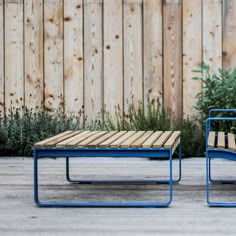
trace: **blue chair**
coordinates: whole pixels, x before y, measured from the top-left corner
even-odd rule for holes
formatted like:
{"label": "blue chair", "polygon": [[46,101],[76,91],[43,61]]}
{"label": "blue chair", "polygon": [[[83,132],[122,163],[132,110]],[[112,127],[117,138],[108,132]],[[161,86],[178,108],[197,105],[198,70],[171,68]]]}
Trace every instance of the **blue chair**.
{"label": "blue chair", "polygon": [[[236,207],[236,202],[227,202],[211,201],[210,196],[209,183],[236,183],[236,180],[220,179],[215,179],[212,177],[211,170],[212,169],[211,164],[211,159],[216,158],[221,158],[231,160],[236,160],[236,153],[235,136],[233,133],[229,133],[222,131],[218,132],[212,131],[211,127],[211,123],[215,121],[236,121],[236,109],[209,109],[208,119],[206,121],[206,200],[208,205],[211,206]],[[225,114],[224,117],[212,117],[212,113],[221,113]],[[229,117],[228,113],[235,114],[235,117]]]}

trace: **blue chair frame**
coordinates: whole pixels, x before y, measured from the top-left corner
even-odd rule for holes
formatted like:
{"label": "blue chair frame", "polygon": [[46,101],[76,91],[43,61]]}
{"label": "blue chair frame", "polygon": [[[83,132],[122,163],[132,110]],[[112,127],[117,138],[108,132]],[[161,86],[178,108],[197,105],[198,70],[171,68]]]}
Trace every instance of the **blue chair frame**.
{"label": "blue chair frame", "polygon": [[219,158],[224,159],[232,160],[236,161],[236,152],[228,150],[215,148],[208,148],[208,137],[209,133],[211,130],[211,122],[214,121],[225,121],[227,120],[232,121],[236,121],[236,117],[211,117],[211,114],[214,112],[232,113],[236,113],[236,109],[211,109],[208,114],[208,118],[206,121],[206,138],[205,142],[206,148],[206,200],[208,205],[211,206],[218,206],[231,207],[236,206],[236,202],[214,202],[210,200],[209,182],[216,183],[236,183],[236,180],[220,179],[213,179],[211,173],[211,159]]}
{"label": "blue chair frame", "polygon": [[[172,174],[172,148],[39,148],[35,147],[34,150],[34,200],[37,206],[52,207],[165,207],[169,206],[172,201],[172,187],[173,183]],[[169,185],[169,192],[167,201],[161,202],[127,202],[123,203],[117,202],[58,202],[40,201],[39,196],[38,185],[38,160],[45,158],[56,158],[59,157],[66,158],[66,162],[68,161],[68,157],[70,158],[74,158],[93,157],[97,158],[102,157],[115,157],[120,158],[124,157],[135,158],[139,157],[142,158],[144,157],[149,158],[149,157],[164,158],[169,160],[169,179],[164,181],[152,180],[141,181],[137,180],[109,181],[101,181],[97,180],[89,181],[79,181],[79,183],[107,183],[111,184],[118,183],[146,183],[150,184],[157,183],[164,183]],[[179,158],[180,162],[179,166],[181,171],[181,143],[178,145],[179,151]],[[68,169],[69,165],[66,165],[66,173],[69,174]],[[180,171],[179,178],[181,178],[181,173]]]}

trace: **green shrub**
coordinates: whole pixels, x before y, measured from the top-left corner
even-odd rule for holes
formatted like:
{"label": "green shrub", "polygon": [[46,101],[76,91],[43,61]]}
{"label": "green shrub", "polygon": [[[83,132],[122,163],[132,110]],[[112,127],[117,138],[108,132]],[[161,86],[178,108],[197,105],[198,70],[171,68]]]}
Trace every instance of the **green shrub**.
{"label": "green shrub", "polygon": [[197,122],[189,119],[181,120],[172,119],[171,112],[162,109],[160,103],[152,104],[149,101],[146,108],[140,102],[136,109],[134,105],[130,105],[127,115],[122,114],[118,109],[114,120],[110,115],[106,114],[103,125],[103,129],[108,130],[142,130],[146,131],[151,130],[155,131],[160,130],[181,130],[182,134],[182,151],[183,157],[199,156],[203,156],[204,150],[204,142],[201,127],[195,123]]}
{"label": "green shrub", "polygon": [[[39,141],[49,137],[57,134],[66,130],[73,130],[84,129],[83,124],[80,123],[81,118],[81,114],[76,115],[72,113],[66,115],[59,111],[54,113],[42,110],[34,111],[26,109],[21,110],[17,109],[13,109],[7,113],[6,118],[0,117],[0,156],[7,155],[28,156],[32,155],[32,148],[33,144]],[[95,123],[88,128],[91,129],[96,129],[98,125]]]}
{"label": "green shrub", "polygon": [[189,119],[183,120],[175,120],[171,117],[171,113],[162,109],[160,104],[158,102],[155,104],[148,103],[145,109],[142,103],[140,103],[137,108],[133,105],[130,106],[127,115],[122,115],[118,109],[114,120],[110,115],[105,114],[104,122],[97,121],[84,125],[80,123],[82,114],[75,115],[72,113],[66,115],[59,111],[54,113],[42,110],[32,111],[27,109],[19,110],[14,110],[9,111],[4,119],[0,116],[0,156],[7,156],[11,155],[20,156],[32,156],[32,147],[34,143],[67,130],[81,130],[85,129],[94,130],[154,130],[182,130],[182,152],[184,157],[195,156],[202,156],[204,143],[201,133],[201,129],[197,126],[195,122]]}
{"label": "green shrub", "polygon": [[[193,79],[202,81],[203,85],[202,91],[195,96],[198,100],[195,108],[198,112],[198,119],[202,125],[207,118],[208,114],[208,110],[212,108],[224,108],[228,109],[232,108],[236,108],[236,101],[235,97],[236,93],[236,68],[228,70],[223,70],[219,69],[217,74],[211,73],[208,65],[203,62],[201,68],[198,70],[194,70],[192,71],[200,75],[193,78]],[[215,130],[235,130],[236,124],[235,122],[213,122],[212,125]],[[225,113],[217,113],[216,116],[221,117],[225,116]]]}

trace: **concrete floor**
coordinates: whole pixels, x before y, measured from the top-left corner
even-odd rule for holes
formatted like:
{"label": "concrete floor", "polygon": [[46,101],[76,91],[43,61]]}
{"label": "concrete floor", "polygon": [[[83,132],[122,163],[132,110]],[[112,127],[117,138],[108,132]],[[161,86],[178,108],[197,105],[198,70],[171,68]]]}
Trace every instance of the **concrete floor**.
{"label": "concrete floor", "polygon": [[[183,174],[182,181],[174,186],[174,197],[171,206],[167,208],[38,208],[33,201],[33,164],[32,159],[24,158],[0,158],[0,236],[7,235],[111,235],[211,235],[236,235],[236,208],[210,208],[205,205],[205,158],[192,158],[183,160]],[[61,159],[54,160],[50,159],[40,160],[40,195],[43,200],[62,200],[74,201],[78,200],[103,201],[137,201],[148,200],[152,201],[165,198],[167,193],[165,185],[144,185],[127,186],[117,185],[113,186],[95,185],[97,186],[68,184],[65,179],[65,160]],[[167,175],[167,161],[152,161],[145,159],[108,159],[102,158],[96,159],[87,158],[72,160],[72,176],[76,179],[78,172],[81,178],[115,178],[134,177],[146,179],[155,176],[163,177]],[[236,200],[236,185],[217,186],[212,187],[212,192],[217,200]],[[230,177],[235,174],[236,163],[224,160],[214,160],[213,167],[215,176],[222,176],[224,171]],[[174,165],[175,174],[177,170],[177,162],[175,159]]]}

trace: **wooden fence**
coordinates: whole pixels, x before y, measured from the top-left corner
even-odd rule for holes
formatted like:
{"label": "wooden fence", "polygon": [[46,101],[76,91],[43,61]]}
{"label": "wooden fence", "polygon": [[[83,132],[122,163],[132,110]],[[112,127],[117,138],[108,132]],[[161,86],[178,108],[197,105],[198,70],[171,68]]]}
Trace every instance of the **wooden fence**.
{"label": "wooden fence", "polygon": [[0,107],[1,112],[10,108],[26,106],[34,109],[43,105],[50,110],[57,109],[78,112],[83,108],[85,116],[89,119],[95,119],[102,109],[114,113],[114,109],[118,104],[121,110],[127,111],[128,105],[133,102],[142,101],[146,104],[148,95],[152,101],[158,99],[167,108],[171,108],[176,118],[193,114],[193,106],[196,102],[194,97],[202,88],[201,82],[192,80],[193,75],[191,71],[196,68],[203,60],[215,71],[219,68],[227,69],[236,65],[236,1],[230,0],[104,0],[0,0]]}

